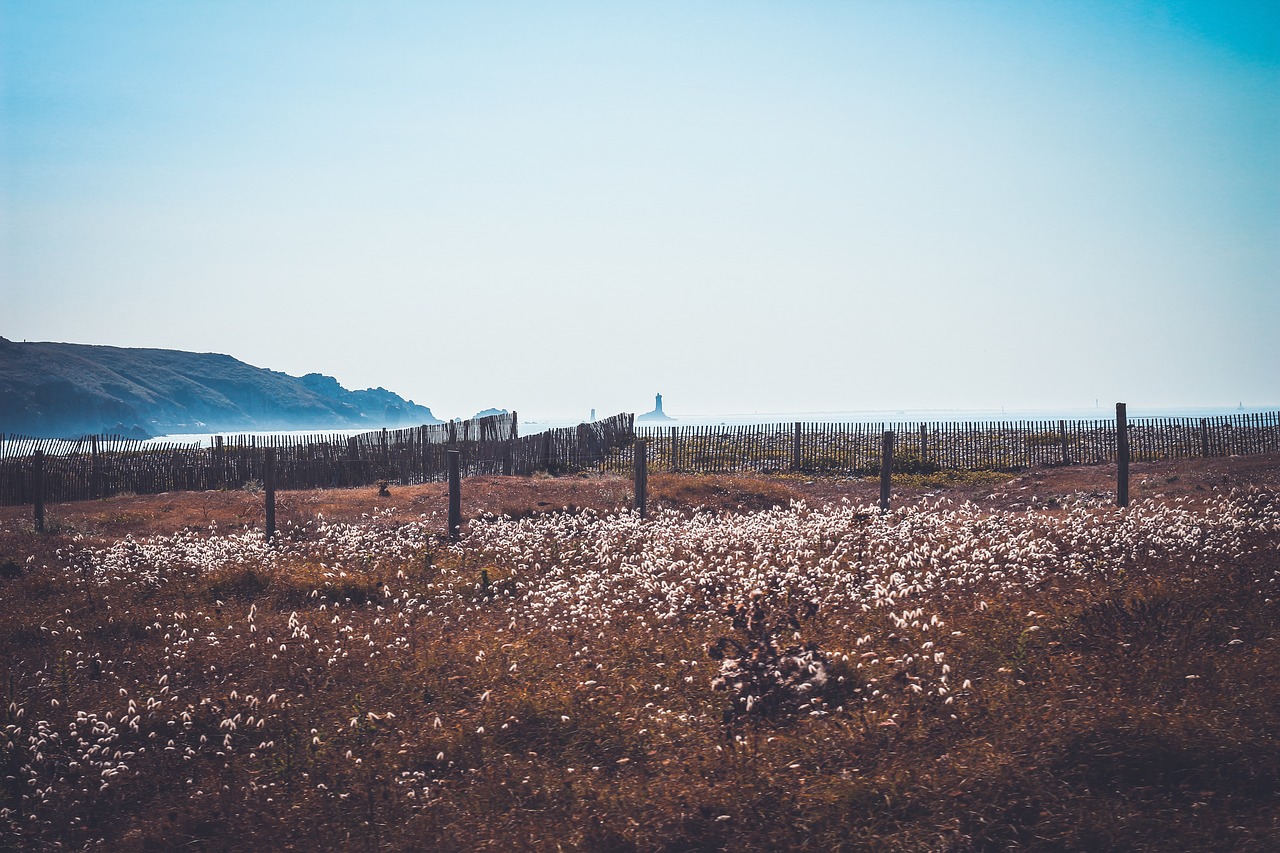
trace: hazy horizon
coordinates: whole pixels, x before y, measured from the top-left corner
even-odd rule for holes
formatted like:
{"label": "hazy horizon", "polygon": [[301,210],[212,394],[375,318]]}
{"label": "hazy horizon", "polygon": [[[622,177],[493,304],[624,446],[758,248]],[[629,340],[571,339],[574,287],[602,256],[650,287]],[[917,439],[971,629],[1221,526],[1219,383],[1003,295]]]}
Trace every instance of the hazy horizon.
{"label": "hazy horizon", "polygon": [[470,4],[242,2],[0,2],[0,334],[7,338],[217,352],[288,374],[326,373],[352,389],[382,386],[452,419],[497,406],[537,421],[647,411],[657,391],[675,416],[695,405],[704,413],[1089,409],[1123,400],[1133,409],[1269,407],[1280,396],[1280,6],[1235,2]]}
{"label": "hazy horizon", "polygon": [[[985,423],[1112,421],[1115,416],[1115,406],[1111,405],[1079,409],[1035,410],[884,410],[813,412],[765,412],[749,413],[687,414],[664,421],[636,421],[635,429],[695,428],[723,426],[729,428],[780,425],[784,427],[794,422],[809,424],[860,424],[913,425],[921,422],[946,424]],[[331,429],[229,430],[206,432],[165,433],[146,440],[152,443],[196,443],[207,447],[215,436],[241,435],[278,436],[354,435],[369,432],[369,428],[344,427]],[[1242,411],[1234,407],[1129,407],[1126,412],[1131,423],[1149,419],[1172,418],[1211,418],[1241,414],[1271,414],[1280,410],[1280,406],[1247,407]],[[518,416],[518,431],[521,436],[534,435],[546,430],[574,426],[591,420],[589,414],[579,417],[546,417],[535,419]],[[598,421],[617,414],[596,412]]]}

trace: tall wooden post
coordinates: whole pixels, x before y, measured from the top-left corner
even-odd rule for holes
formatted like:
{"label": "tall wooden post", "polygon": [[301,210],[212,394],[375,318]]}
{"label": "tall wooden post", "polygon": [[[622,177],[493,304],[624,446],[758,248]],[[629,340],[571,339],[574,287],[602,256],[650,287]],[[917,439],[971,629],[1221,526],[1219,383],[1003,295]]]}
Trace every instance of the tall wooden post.
{"label": "tall wooden post", "polygon": [[450,537],[455,539],[459,537],[461,524],[460,450],[447,450],[447,467],[449,498],[448,511],[448,528]]}
{"label": "tall wooden post", "polygon": [[504,476],[511,476],[513,472],[513,462],[515,438],[503,442],[502,472]]}
{"label": "tall wooden post", "polygon": [[919,428],[920,462],[922,472],[926,470],[924,466],[926,466],[928,461],[928,428],[926,423],[920,423]]}
{"label": "tall wooden post", "polygon": [[634,446],[634,507],[642,519],[647,517],[647,442],[643,439],[636,439]]}
{"label": "tall wooden post", "polygon": [[801,440],[802,430],[802,422],[795,422],[793,426],[792,457],[792,470],[797,472],[801,470],[802,466]]}
{"label": "tall wooden post", "polygon": [[1069,464],[1069,456],[1068,439],[1065,420],[1059,420],[1058,425],[1061,447],[1061,462],[1064,466]]}
{"label": "tall wooden post", "polygon": [[276,505],[276,448],[266,448],[265,452],[264,477],[266,539],[272,540],[276,531],[276,519],[275,515]]}
{"label": "tall wooden post", "polygon": [[1129,460],[1130,453],[1128,436],[1126,403],[1116,403],[1117,466],[1117,506],[1126,507],[1129,502]]}
{"label": "tall wooden post", "polygon": [[892,465],[894,446],[894,433],[890,430],[885,430],[882,436],[882,453],[880,479],[880,510],[885,511],[889,510]]}
{"label": "tall wooden post", "polygon": [[677,428],[672,425],[669,429],[669,466],[671,471],[675,472],[680,470],[678,450],[678,445]]}
{"label": "tall wooden post", "polygon": [[44,533],[45,527],[45,458],[43,450],[35,449],[33,456],[33,486],[34,524],[36,532]]}
{"label": "tall wooden post", "polygon": [[1210,454],[1210,447],[1208,425],[1206,418],[1200,418],[1200,427],[1201,449],[1203,458],[1208,458]]}

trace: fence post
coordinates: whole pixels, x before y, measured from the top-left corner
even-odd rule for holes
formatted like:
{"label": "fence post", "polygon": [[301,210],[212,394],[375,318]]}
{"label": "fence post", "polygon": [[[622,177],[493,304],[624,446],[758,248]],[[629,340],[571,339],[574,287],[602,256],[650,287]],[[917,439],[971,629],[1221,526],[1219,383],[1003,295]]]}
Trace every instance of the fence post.
{"label": "fence post", "polygon": [[45,458],[43,450],[35,449],[33,456],[33,486],[34,524],[36,532],[44,533],[45,528],[45,509],[44,505],[45,491]]}
{"label": "fence post", "polygon": [[891,476],[894,446],[894,433],[890,430],[885,430],[882,437],[882,453],[880,477],[880,510],[885,511],[889,510],[890,496]]}
{"label": "fence post", "polygon": [[922,422],[919,426],[920,442],[920,458],[921,472],[925,471],[928,459],[928,435],[927,424]]}
{"label": "fence post", "polygon": [[673,426],[669,428],[669,467],[672,472],[678,472],[680,469],[678,454],[678,445],[677,428]]}
{"label": "fence post", "polygon": [[213,444],[211,450],[213,469],[213,480],[211,484],[213,488],[221,489],[225,487],[226,473],[225,450],[223,437],[219,435],[213,437]]}
{"label": "fence post", "polygon": [[269,541],[273,539],[276,531],[276,520],[275,516],[276,502],[276,448],[267,448],[265,452],[264,475],[265,509],[266,537]]}
{"label": "fence post", "polygon": [[427,427],[425,425],[419,428],[419,432],[418,445],[420,458],[419,462],[422,476],[421,482],[426,483],[431,481],[431,474],[429,464],[429,443],[427,431]]}
{"label": "fence post", "polygon": [[1203,458],[1208,458],[1210,454],[1210,448],[1207,418],[1200,418],[1200,431],[1202,455]]}
{"label": "fence post", "polygon": [[1117,468],[1117,506],[1126,507],[1129,502],[1129,458],[1130,454],[1128,436],[1126,403],[1116,403]]}
{"label": "fence post", "polygon": [[1064,466],[1069,464],[1069,456],[1068,439],[1066,429],[1066,424],[1065,420],[1059,420],[1058,424],[1061,446],[1061,461]]}
{"label": "fence post", "polygon": [[636,439],[634,446],[634,507],[642,519],[647,516],[647,443],[645,439]]}
{"label": "fence post", "polygon": [[449,497],[448,512],[448,527],[450,537],[455,539],[459,537],[461,524],[460,450],[447,450],[447,468]]}
{"label": "fence post", "polygon": [[792,463],[791,467],[793,471],[798,472],[802,469],[801,446],[802,422],[795,422],[793,426],[792,459]]}
{"label": "fence post", "polygon": [[99,443],[97,435],[90,438],[91,444],[91,469],[90,498],[96,500],[102,497],[101,493]]}
{"label": "fence post", "polygon": [[503,442],[502,473],[505,476],[511,476],[513,471],[514,439],[509,439]]}

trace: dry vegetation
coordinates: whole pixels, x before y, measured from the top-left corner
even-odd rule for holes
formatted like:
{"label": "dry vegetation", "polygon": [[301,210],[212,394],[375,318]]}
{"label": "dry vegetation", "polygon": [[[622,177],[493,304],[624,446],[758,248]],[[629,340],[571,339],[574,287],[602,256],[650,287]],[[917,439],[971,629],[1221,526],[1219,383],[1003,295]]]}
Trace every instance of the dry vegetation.
{"label": "dry vegetation", "polygon": [[1280,595],[1280,457],[1134,466],[1134,504],[1124,512],[1109,506],[1114,468],[1072,468],[984,478],[904,480],[887,515],[873,509],[878,485],[861,481],[651,476],[652,518],[626,513],[631,484],[617,478],[479,479],[464,482],[464,538],[444,540],[442,486],[281,494],[279,542],[261,539],[261,495],[241,491],[140,497],[49,507],[50,533],[35,535],[26,508],[0,509],[0,652],[5,662],[0,848],[147,850],[481,850],[1273,850],[1280,846],[1280,660],[1276,600]]}

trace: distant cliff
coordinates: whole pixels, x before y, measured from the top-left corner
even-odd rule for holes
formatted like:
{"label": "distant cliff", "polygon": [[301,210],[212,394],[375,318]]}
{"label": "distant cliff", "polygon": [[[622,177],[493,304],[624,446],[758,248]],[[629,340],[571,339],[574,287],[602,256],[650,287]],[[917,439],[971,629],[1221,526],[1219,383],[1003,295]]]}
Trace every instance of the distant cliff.
{"label": "distant cliff", "polygon": [[59,343],[16,343],[0,337],[0,432],[59,437],[105,432],[159,435],[198,432],[396,427],[439,422],[429,409],[381,388],[349,392],[332,377],[312,373],[300,378],[246,364],[227,355],[152,349],[135,349]]}

